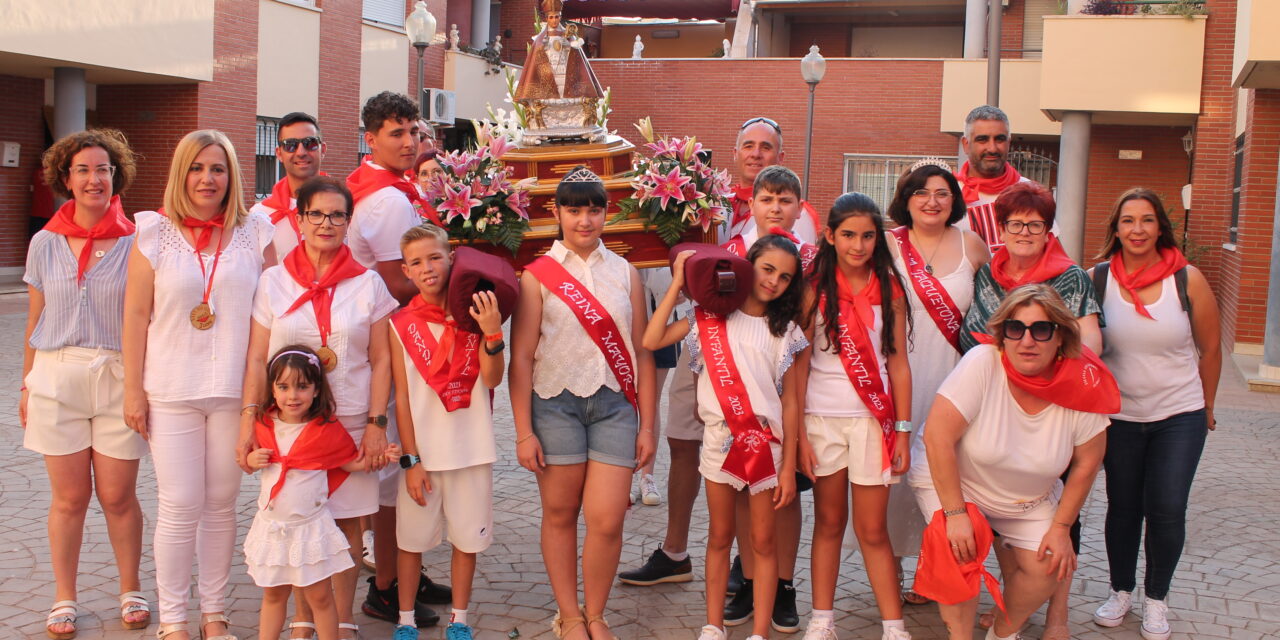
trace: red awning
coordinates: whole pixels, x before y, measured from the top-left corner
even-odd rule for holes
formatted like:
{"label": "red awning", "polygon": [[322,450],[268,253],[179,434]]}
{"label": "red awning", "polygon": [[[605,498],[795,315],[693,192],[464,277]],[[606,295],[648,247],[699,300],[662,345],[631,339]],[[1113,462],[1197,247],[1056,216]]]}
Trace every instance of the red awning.
{"label": "red awning", "polygon": [[614,17],[717,20],[735,17],[741,0],[566,0],[563,9],[564,17],[568,19],[578,19],[604,17]]}

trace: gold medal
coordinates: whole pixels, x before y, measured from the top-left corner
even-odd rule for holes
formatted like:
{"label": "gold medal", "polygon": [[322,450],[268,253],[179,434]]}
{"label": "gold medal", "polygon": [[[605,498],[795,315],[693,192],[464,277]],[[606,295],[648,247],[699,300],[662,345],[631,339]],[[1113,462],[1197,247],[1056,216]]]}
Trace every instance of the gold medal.
{"label": "gold medal", "polygon": [[215,315],[210,306],[206,303],[202,302],[193,308],[190,314],[190,319],[192,326],[199,330],[208,330],[214,325],[215,319]]}
{"label": "gold medal", "polygon": [[332,372],[336,366],[337,362],[337,357],[335,352],[327,346],[322,346],[315,351],[326,373]]}

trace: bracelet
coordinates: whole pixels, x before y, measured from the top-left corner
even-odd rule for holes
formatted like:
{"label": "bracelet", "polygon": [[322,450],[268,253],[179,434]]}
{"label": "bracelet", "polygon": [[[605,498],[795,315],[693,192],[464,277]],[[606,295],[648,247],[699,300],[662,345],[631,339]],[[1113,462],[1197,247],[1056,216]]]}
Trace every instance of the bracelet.
{"label": "bracelet", "polygon": [[957,509],[951,510],[943,510],[944,517],[950,517],[962,515],[967,515],[967,508],[963,507]]}
{"label": "bracelet", "polygon": [[515,444],[518,445],[530,438],[534,437],[534,433],[531,432],[521,437],[516,440]]}
{"label": "bracelet", "polygon": [[488,334],[484,335],[484,340],[487,342],[494,342],[503,341],[504,335],[501,331],[494,334]]}
{"label": "bracelet", "polygon": [[505,348],[505,342],[500,340],[497,343],[495,347],[491,349],[487,343],[483,346],[484,352],[488,355],[493,356],[498,354],[502,352]]}
{"label": "bracelet", "polygon": [[257,403],[251,403],[243,406],[240,413],[243,414],[247,411],[251,409],[255,409],[261,406]]}

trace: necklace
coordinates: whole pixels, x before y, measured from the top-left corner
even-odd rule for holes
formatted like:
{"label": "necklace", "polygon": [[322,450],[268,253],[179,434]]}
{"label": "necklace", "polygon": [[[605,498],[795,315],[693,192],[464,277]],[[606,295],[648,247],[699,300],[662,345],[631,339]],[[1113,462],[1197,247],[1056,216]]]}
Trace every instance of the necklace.
{"label": "necklace", "polygon": [[[945,229],[944,234],[939,239],[932,252],[926,260],[925,270],[929,275],[933,275],[934,271],[932,264],[933,259],[940,248],[940,247],[945,236]],[[916,244],[918,245],[918,235]],[[912,232],[914,236],[914,229]]]}

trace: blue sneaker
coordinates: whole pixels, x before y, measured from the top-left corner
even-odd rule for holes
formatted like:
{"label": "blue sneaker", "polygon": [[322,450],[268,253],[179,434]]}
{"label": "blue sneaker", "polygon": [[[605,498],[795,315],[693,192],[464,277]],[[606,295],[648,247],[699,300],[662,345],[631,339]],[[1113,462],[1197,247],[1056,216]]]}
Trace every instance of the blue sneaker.
{"label": "blue sneaker", "polygon": [[419,634],[417,628],[411,625],[397,625],[393,636],[393,640],[418,640]]}
{"label": "blue sneaker", "polygon": [[473,629],[467,625],[462,623],[455,622],[448,625],[445,630],[446,640],[473,640]]}

